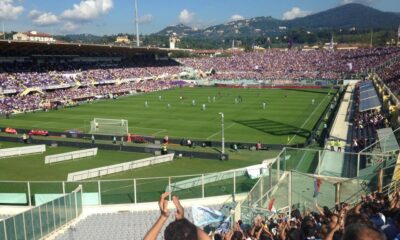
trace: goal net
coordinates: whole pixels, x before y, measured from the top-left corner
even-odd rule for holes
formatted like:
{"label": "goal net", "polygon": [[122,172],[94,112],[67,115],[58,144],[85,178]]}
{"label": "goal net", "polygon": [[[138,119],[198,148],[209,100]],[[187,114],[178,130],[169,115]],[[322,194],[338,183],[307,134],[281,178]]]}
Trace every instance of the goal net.
{"label": "goal net", "polygon": [[127,135],[128,131],[128,121],[123,119],[110,119],[94,118],[90,123],[91,128],[90,133],[94,134],[113,135]]}

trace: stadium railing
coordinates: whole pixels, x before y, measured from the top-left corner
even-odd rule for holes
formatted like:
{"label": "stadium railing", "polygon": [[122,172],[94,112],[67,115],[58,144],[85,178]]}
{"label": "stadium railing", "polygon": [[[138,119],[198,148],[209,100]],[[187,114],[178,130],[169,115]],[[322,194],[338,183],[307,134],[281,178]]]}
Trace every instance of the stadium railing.
{"label": "stadium railing", "polygon": [[88,157],[97,155],[98,149],[99,148],[91,148],[93,149],[88,149],[70,152],[59,154],[45,156],[45,164],[47,164],[76,159]]}
{"label": "stadium railing", "polygon": [[173,161],[174,153],[165,155],[153,157],[117,164],[96,168],[75,172],[69,173],[67,177],[68,181],[74,181],[87,179],[92,178],[101,177],[103,176],[130,170],[145,167],[154,165],[168,162]]}
{"label": "stadium railing", "polygon": [[0,158],[17,156],[29,154],[40,153],[42,153],[46,151],[46,146],[44,145],[38,145],[36,146],[17,147],[11,148],[1,149],[0,152]]}
{"label": "stadium railing", "polygon": [[[277,157],[269,170],[273,174],[261,177],[248,193],[246,198],[242,203],[240,207],[241,215],[241,219],[250,223],[254,216],[258,215],[269,216],[275,213],[269,208],[273,205],[274,208],[285,212],[289,211],[294,207],[304,212],[309,209],[314,209],[316,203],[321,206],[333,207],[335,203],[344,201],[349,202],[378,189],[378,182],[380,171],[382,172],[382,176],[381,185],[389,184],[393,180],[399,180],[399,177],[395,178],[394,175],[396,165],[394,159],[397,159],[398,154],[386,155],[379,155],[360,153],[339,153],[346,157],[351,156],[354,161],[366,156],[379,157],[381,161],[368,167],[358,175],[348,178],[338,177],[327,172],[321,175],[317,170],[321,162],[324,150],[298,149],[285,148]],[[317,192],[316,183],[317,179],[320,179],[320,186]],[[309,168],[303,166],[315,166]],[[304,164],[299,164],[300,160]]]}
{"label": "stadium railing", "polygon": [[[208,179],[218,173],[207,173],[203,174],[186,175],[163,177],[139,178],[129,179],[105,180],[95,179],[79,181],[0,181],[0,194],[5,193],[13,193],[18,195],[18,199],[0,199],[0,204],[17,205],[25,205],[34,206],[45,200],[51,200],[75,189],[77,186],[82,185],[83,191],[83,205],[101,205],[116,204],[135,203],[154,202],[159,200],[159,196],[168,188],[172,188],[172,185],[186,180],[195,179]],[[253,179],[243,174],[243,169],[231,170],[232,178],[222,179],[216,179],[216,181],[210,182],[205,181],[193,187],[181,189],[177,189],[172,193],[177,195],[182,199],[190,199],[246,193],[250,190],[257,181],[257,179]],[[25,203],[20,202],[21,194]]]}
{"label": "stadium railing", "polygon": [[51,233],[55,230],[75,219],[82,213],[82,188],[80,187],[71,192],[60,197],[24,212],[1,221],[0,222],[0,239],[10,240],[15,239],[27,240],[34,239],[40,239]]}

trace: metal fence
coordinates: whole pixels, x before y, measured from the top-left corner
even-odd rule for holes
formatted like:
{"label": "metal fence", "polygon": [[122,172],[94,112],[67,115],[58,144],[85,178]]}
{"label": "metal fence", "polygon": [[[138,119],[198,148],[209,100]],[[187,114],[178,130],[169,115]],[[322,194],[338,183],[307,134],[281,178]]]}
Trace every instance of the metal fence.
{"label": "metal fence", "polygon": [[0,239],[9,240],[31,240],[40,239],[62,226],[78,217],[82,212],[82,190],[80,186],[71,193],[67,194],[24,212],[1,221],[0,222]]}
{"label": "metal fence", "polygon": [[[379,172],[382,171],[382,185],[388,185],[392,180],[397,157],[397,153],[389,154],[353,153],[337,153],[336,151],[334,156],[353,161],[352,165],[358,168],[350,178],[336,175],[329,171],[323,171],[325,162],[333,161],[333,164],[337,164],[337,158],[324,157],[326,153],[330,155],[331,151],[325,150],[297,149],[285,148],[271,164],[270,174],[266,176],[262,176],[250,191],[241,206],[241,219],[250,224],[255,215],[269,216],[275,213],[268,208],[272,206],[279,211],[286,212],[290,211],[293,207],[298,209],[302,212],[309,210],[315,210],[316,205],[332,207],[338,202],[354,202],[359,201],[361,195],[367,194],[378,189],[378,184]],[[359,163],[363,159],[369,163],[363,165]],[[343,167],[343,172],[347,172],[348,164]],[[379,159],[379,161],[372,161],[372,159]],[[317,179],[319,186],[317,191]]]}
{"label": "metal fence", "polygon": [[[34,206],[40,204],[40,200],[64,194],[73,190],[80,185],[82,186],[83,205],[103,205],[112,204],[135,203],[154,202],[159,200],[159,196],[167,189],[172,189],[173,186],[180,186],[183,181],[189,181],[196,178],[197,183],[192,186],[183,188],[174,188],[173,194],[177,195],[182,199],[203,198],[213,196],[220,196],[248,192],[258,180],[250,178],[247,174],[243,174],[244,169],[239,169],[223,172],[232,177],[222,178],[215,178],[216,173],[162,177],[109,180],[62,181],[0,181],[0,204],[14,204]],[[2,194],[15,194],[20,197],[24,198],[24,202],[13,202],[13,199],[1,198]],[[206,179],[215,179],[215,181],[210,181]]]}

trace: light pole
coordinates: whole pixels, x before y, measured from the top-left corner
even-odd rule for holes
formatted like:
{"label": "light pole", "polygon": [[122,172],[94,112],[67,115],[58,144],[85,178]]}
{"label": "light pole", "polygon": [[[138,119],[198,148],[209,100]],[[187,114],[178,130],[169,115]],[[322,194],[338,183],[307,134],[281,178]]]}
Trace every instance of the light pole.
{"label": "light pole", "polygon": [[136,46],[139,47],[140,47],[139,31],[139,22],[138,9],[137,0],[134,1],[135,9],[135,17],[136,33]]}
{"label": "light pole", "polygon": [[226,153],[225,152],[225,146],[224,131],[224,114],[221,112],[218,113],[221,115],[221,126],[222,142],[222,154]]}

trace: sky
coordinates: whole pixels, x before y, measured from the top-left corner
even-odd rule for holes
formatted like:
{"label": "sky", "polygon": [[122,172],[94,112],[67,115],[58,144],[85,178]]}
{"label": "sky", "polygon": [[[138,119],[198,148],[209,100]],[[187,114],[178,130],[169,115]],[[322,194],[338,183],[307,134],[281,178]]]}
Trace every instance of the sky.
{"label": "sky", "polygon": [[[400,0],[395,0],[137,0],[139,13],[140,33],[147,34],[157,32],[168,26],[181,23],[196,28],[202,28],[235,20],[244,19],[261,16],[271,16],[278,19],[291,19],[304,16],[322,11],[348,3],[361,3],[383,11],[400,12]],[[0,0],[0,22],[4,25],[5,31],[26,31],[33,30],[53,34],[67,34],[88,33],[97,35],[125,33],[131,33],[135,32],[134,19],[134,0]]]}

